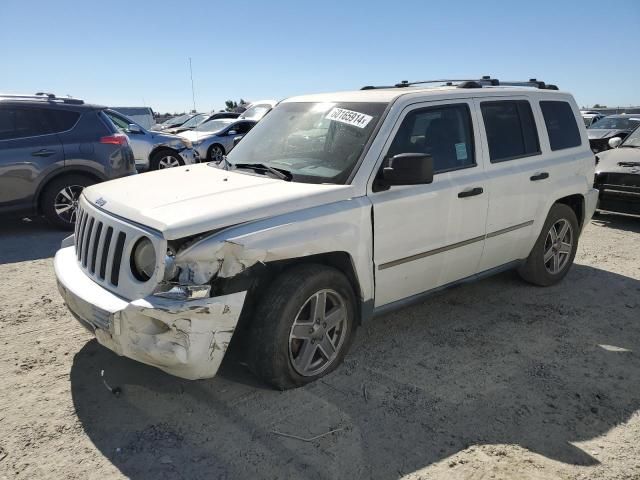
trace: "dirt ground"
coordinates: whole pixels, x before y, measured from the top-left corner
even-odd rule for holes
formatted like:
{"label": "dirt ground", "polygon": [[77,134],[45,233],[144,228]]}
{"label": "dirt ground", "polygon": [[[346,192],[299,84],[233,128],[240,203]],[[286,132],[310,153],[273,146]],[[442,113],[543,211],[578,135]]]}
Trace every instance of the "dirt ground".
{"label": "dirt ground", "polygon": [[[585,230],[575,264],[565,281],[552,288],[537,288],[524,284],[512,272],[437,294],[426,303],[375,319],[361,328],[345,364],[321,381],[295,391],[277,392],[257,382],[232,355],[226,359],[221,374],[213,380],[190,382],[115,355],[98,344],[65,310],[55,286],[52,257],[63,236],[40,222],[1,221],[0,232],[0,479],[70,478],[195,479],[295,478],[350,479],[640,479],[640,219],[600,214]],[[100,375],[102,369],[109,384],[123,389],[119,398],[107,390]]]}

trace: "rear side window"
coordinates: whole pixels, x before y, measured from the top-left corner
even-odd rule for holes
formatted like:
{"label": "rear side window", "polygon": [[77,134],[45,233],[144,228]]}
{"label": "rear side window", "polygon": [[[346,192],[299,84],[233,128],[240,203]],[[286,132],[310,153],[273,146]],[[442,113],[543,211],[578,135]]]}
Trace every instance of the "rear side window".
{"label": "rear side window", "polygon": [[581,145],[580,133],[575,118],[572,108],[567,102],[561,101],[541,101],[540,104],[549,138],[551,150],[558,150],[575,147]]}
{"label": "rear side window", "polygon": [[57,133],[64,132],[72,129],[78,121],[80,114],[77,112],[66,110],[59,110],[51,109],[45,111],[51,125],[52,132]]}
{"label": "rear side window", "polygon": [[52,133],[52,129],[42,109],[34,108],[9,107],[0,109],[0,140],[4,140],[24,138]]}
{"label": "rear side window", "polygon": [[481,109],[487,137],[491,162],[495,163],[540,154],[539,140],[531,107],[527,100],[509,100],[503,101],[481,102]]}

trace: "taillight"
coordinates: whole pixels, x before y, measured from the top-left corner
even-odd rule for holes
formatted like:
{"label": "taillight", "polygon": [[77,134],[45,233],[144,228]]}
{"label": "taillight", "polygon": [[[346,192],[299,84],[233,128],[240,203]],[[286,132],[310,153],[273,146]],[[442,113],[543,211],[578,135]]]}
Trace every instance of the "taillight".
{"label": "taillight", "polygon": [[110,144],[115,145],[124,146],[128,145],[128,139],[126,135],[119,133],[117,133],[109,136],[105,136],[100,139],[100,144]]}

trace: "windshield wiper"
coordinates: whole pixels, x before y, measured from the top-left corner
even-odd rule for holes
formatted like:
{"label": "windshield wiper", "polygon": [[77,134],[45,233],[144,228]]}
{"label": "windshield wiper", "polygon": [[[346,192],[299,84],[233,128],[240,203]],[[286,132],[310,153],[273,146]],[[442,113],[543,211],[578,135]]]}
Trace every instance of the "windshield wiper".
{"label": "windshield wiper", "polygon": [[283,180],[287,181],[291,181],[293,177],[291,173],[284,169],[277,169],[261,163],[242,163],[230,164],[229,162],[229,166],[240,169],[250,169],[256,171],[263,171],[268,172],[274,175]]}

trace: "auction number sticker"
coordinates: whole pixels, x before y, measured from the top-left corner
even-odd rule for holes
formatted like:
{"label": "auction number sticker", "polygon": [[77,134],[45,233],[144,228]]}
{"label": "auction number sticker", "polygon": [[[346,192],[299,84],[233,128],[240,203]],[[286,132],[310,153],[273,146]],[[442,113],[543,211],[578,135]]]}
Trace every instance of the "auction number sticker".
{"label": "auction number sticker", "polygon": [[335,107],[329,112],[325,118],[331,120],[350,125],[360,128],[365,128],[370,121],[371,121],[373,117],[362,113],[345,109]]}

